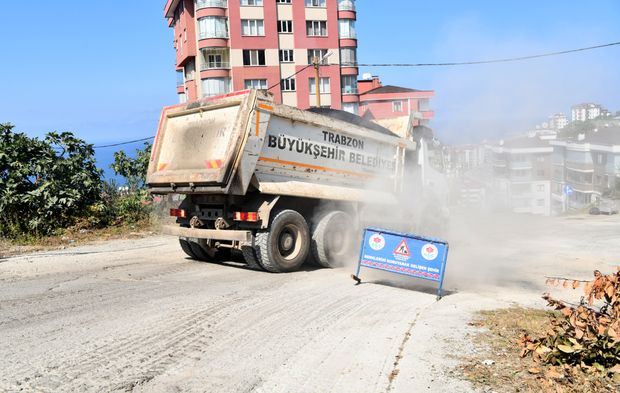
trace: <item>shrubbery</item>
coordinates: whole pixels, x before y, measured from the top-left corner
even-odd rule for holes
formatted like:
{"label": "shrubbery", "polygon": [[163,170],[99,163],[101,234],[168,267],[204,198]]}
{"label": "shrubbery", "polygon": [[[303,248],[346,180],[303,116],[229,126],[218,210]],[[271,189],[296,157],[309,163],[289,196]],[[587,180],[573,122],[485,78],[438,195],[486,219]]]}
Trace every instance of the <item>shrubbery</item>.
{"label": "shrubbery", "polygon": [[22,133],[14,133],[12,124],[0,124],[0,238],[19,239],[60,234],[63,229],[74,226],[94,228],[135,223],[148,220],[151,209],[151,199],[144,186],[151,145],[146,143],[144,149],[137,150],[135,158],[128,157],[123,151],[115,153],[115,160],[111,167],[116,174],[125,178],[127,185],[120,187],[116,181],[102,181],[102,170],[96,167],[93,146],[69,133],[50,133],[43,139],[29,137]]}
{"label": "shrubbery", "polygon": [[54,234],[57,230],[74,224],[79,218],[87,215],[91,206],[101,201],[101,171],[96,167],[93,147],[69,133],[50,133],[43,139],[29,137],[22,133],[14,133],[12,124],[0,124],[0,234],[5,237],[14,238],[22,236],[38,236]]}

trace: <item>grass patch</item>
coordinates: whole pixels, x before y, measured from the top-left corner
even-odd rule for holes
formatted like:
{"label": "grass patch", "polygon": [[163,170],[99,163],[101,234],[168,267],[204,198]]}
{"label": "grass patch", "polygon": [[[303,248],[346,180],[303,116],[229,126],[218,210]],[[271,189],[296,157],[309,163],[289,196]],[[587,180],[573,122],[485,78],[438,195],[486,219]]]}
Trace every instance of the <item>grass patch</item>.
{"label": "grass patch", "polygon": [[614,379],[606,378],[594,373],[586,373],[576,369],[565,370],[560,367],[547,366],[536,363],[530,357],[520,358],[521,349],[517,343],[520,334],[527,333],[533,336],[542,336],[549,327],[550,318],[556,315],[555,312],[514,307],[506,309],[480,312],[471,325],[481,328],[474,338],[474,343],[479,350],[475,356],[462,358],[460,370],[461,375],[476,387],[486,391],[505,392],[585,392],[620,392],[620,379],[617,373]]}

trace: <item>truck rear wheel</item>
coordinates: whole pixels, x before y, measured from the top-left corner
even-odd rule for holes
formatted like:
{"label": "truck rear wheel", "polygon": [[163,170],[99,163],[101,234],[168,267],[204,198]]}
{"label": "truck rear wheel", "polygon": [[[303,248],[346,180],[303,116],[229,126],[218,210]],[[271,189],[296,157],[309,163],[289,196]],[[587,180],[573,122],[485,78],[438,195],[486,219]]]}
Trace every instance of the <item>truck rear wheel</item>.
{"label": "truck rear wheel", "polygon": [[220,249],[213,247],[205,247],[197,242],[180,238],[179,240],[181,247],[185,253],[193,259],[201,261],[208,262],[216,263],[224,261],[226,258],[230,258],[230,250],[226,249]]}
{"label": "truck rear wheel", "polygon": [[320,219],[313,231],[311,248],[313,256],[313,262],[323,267],[330,268],[344,265],[349,259],[354,257],[355,231],[356,226],[350,215],[342,211],[334,211],[327,214]]}
{"label": "truck rear wheel", "polygon": [[182,249],[190,258],[194,259],[198,259],[198,258],[194,253],[190,244],[190,242],[182,238],[179,238],[179,242]]}
{"label": "truck rear wheel", "polygon": [[241,249],[244,259],[248,267],[254,270],[259,270],[263,271],[265,270],[258,260],[255,249],[251,244],[242,244]]}
{"label": "truck rear wheel", "polygon": [[277,273],[286,272],[290,272],[298,270],[307,258],[310,246],[310,237],[308,225],[303,216],[294,210],[283,210],[276,214],[270,226],[270,230],[258,232],[255,237],[255,244],[254,248],[259,263],[266,271]]}

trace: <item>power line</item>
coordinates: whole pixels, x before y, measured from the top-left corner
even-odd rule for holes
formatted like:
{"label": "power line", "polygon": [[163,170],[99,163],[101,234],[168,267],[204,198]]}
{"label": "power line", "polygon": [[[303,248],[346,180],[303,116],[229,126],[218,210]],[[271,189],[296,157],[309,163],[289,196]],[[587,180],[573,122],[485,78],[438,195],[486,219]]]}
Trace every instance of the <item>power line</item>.
{"label": "power line", "polygon": [[110,147],[114,147],[131,144],[139,142],[148,141],[154,139],[153,135],[152,137],[148,137],[130,141],[116,143],[107,145],[93,146],[94,149],[105,148]]}
{"label": "power line", "polygon": [[[315,66],[312,64],[310,64],[301,69],[292,75],[286,78],[281,79],[283,80],[287,80],[292,78],[309,68]],[[267,91],[271,90],[281,84],[281,82],[278,82],[267,89]]]}
{"label": "power line", "polygon": [[497,63],[513,62],[529,60],[539,58],[561,55],[578,52],[586,51],[620,45],[620,42],[614,42],[605,44],[581,48],[533,55],[497,59],[474,61],[457,62],[435,63],[414,63],[406,64],[408,63],[382,64],[368,64],[356,63],[355,66],[360,67],[421,67],[444,66],[450,66],[473,65]]}

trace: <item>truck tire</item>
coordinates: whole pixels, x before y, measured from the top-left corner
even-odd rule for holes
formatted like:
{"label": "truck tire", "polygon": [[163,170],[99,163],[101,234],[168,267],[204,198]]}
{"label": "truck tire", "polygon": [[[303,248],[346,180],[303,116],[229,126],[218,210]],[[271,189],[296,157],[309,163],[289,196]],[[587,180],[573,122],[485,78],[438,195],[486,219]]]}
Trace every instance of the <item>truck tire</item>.
{"label": "truck tire", "polygon": [[188,241],[191,249],[197,260],[205,262],[216,263],[224,262],[226,259],[230,259],[230,249],[226,249],[211,247],[206,247],[197,242],[192,241]]}
{"label": "truck tire", "polygon": [[255,249],[250,243],[241,245],[241,252],[243,253],[243,257],[247,265],[250,269],[263,271],[265,270],[261,264],[260,264],[256,255]]}
{"label": "truck tire", "polygon": [[256,234],[254,248],[259,263],[265,270],[275,273],[290,272],[298,270],[307,258],[310,247],[310,237],[308,225],[303,216],[294,210],[282,210],[275,215],[268,231],[261,231]]}
{"label": "truck tire", "polygon": [[182,238],[179,238],[179,242],[182,249],[190,258],[194,259],[198,259],[198,258],[194,253],[190,244],[190,242]]}
{"label": "truck tire", "polygon": [[322,217],[314,229],[312,236],[311,249],[313,256],[312,261],[322,267],[331,268],[344,265],[348,259],[354,258],[355,229],[356,225],[350,215],[342,211],[333,211]]}

